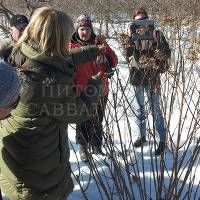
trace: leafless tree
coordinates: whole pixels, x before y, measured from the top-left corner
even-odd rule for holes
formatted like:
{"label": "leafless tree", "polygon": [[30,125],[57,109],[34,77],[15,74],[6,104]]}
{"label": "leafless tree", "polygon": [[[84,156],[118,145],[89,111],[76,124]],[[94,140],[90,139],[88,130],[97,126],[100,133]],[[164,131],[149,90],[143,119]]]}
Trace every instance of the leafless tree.
{"label": "leafless tree", "polygon": [[[102,200],[103,199],[136,199],[139,195],[141,199],[173,199],[177,200],[182,199],[191,199],[198,200],[200,198],[199,179],[197,179],[200,155],[200,141],[199,137],[200,127],[200,69],[199,65],[200,51],[200,39],[198,30],[200,18],[200,4],[199,0],[151,0],[147,1],[125,0],[112,0],[108,1],[104,0],[85,0],[79,1],[71,0],[0,0],[0,15],[8,19],[15,13],[21,13],[31,16],[35,8],[46,5],[62,10],[68,14],[74,19],[80,14],[87,13],[91,15],[94,21],[102,25],[98,34],[106,34],[109,42],[110,38],[116,40],[113,49],[120,49],[122,42],[119,35],[127,33],[127,29],[126,22],[131,20],[132,11],[140,7],[144,7],[152,18],[156,20],[156,26],[162,30],[169,41],[172,52],[171,68],[162,78],[162,105],[168,137],[167,144],[168,149],[166,154],[159,158],[152,156],[156,146],[156,139],[155,129],[152,125],[152,119],[148,114],[148,136],[150,140],[148,144],[149,154],[142,147],[141,151],[137,151],[133,146],[136,135],[131,126],[134,121],[134,104],[133,106],[134,93],[127,80],[128,75],[120,72],[122,68],[127,68],[127,73],[129,65],[121,61],[118,66],[115,76],[111,79],[109,100],[105,117],[105,124],[104,147],[107,155],[104,159],[91,156],[89,164],[90,169],[90,173],[86,174],[88,178],[85,185],[84,174],[80,166],[81,164],[77,154],[77,172],[73,171],[74,177],[80,188],[84,199],[88,199],[87,190],[93,178]],[[106,23],[107,28],[105,32],[102,30]],[[171,164],[165,161],[171,159]],[[73,144],[71,148],[76,148]],[[176,118],[174,113],[176,110]]]}

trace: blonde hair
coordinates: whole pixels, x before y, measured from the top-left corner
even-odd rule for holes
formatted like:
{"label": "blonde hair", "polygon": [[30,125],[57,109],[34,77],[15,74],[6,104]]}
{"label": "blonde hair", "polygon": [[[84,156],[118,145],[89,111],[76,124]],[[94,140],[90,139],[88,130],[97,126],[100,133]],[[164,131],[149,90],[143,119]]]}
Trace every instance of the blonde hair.
{"label": "blonde hair", "polygon": [[48,56],[57,56],[61,57],[65,56],[68,51],[68,47],[74,28],[72,20],[68,15],[61,11],[56,10],[48,7],[41,7],[36,10],[31,18],[31,19],[28,25],[25,29],[22,35],[18,41],[16,46],[20,46],[21,44],[22,43],[28,41],[29,39],[35,42],[36,45],[40,52],[45,54]]}

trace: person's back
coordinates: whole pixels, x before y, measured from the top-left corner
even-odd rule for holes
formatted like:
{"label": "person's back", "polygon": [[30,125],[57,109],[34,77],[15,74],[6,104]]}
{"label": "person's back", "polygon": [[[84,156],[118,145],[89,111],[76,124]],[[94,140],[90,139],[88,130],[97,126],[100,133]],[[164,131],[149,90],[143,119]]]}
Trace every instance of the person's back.
{"label": "person's back", "polygon": [[[99,100],[98,93],[94,96],[94,101],[88,97],[87,105],[82,99],[77,97],[74,91],[74,77],[75,65],[95,59],[99,53],[99,49],[95,46],[91,46],[87,48],[75,50],[70,53],[66,47],[69,42],[73,28],[73,24],[70,17],[63,12],[45,7],[36,10],[29,24],[23,33],[13,51],[12,58],[12,64],[18,70],[23,83],[23,87],[20,101],[16,109],[11,113],[12,117],[2,121],[2,125],[0,128],[0,150],[1,148],[0,165],[1,169],[0,176],[0,185],[2,190],[10,200],[20,199],[24,200],[28,199],[33,200],[42,199],[53,200],[57,199],[64,200],[73,189],[73,185],[69,160],[69,154],[67,130],[67,124],[87,120],[89,117],[91,105]],[[98,80],[95,81],[98,92]],[[84,52],[89,56],[86,57]],[[57,28],[55,30],[55,23]]]}

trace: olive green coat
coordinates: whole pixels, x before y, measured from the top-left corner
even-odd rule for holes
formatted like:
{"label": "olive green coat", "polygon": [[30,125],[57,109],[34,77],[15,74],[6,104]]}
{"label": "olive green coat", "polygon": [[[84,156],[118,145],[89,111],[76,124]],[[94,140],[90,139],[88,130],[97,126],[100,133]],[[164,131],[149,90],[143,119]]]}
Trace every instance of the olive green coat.
{"label": "olive green coat", "polygon": [[25,43],[23,43],[20,48],[15,50],[12,55],[12,63],[18,70],[23,82],[23,86],[20,103],[16,109],[12,111],[12,116],[5,120],[1,121],[0,134],[0,148],[1,152],[0,157],[0,187],[4,194],[11,200],[65,200],[68,195],[73,189],[69,159],[68,135],[67,130],[67,124],[81,122],[88,119],[88,112],[84,102],[80,98],[76,97],[73,85],[74,83],[74,77],[75,65],[80,64],[95,59],[99,52],[98,47],[90,46],[84,49],[76,49],[65,58],[49,57],[40,54]]}

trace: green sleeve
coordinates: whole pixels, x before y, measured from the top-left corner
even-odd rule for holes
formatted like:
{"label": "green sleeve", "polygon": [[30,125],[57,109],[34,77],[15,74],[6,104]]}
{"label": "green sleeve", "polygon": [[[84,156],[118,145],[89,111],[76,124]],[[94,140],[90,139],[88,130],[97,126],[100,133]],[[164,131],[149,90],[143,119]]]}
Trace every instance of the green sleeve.
{"label": "green sleeve", "polygon": [[71,52],[74,64],[77,65],[85,63],[89,61],[95,60],[97,56],[98,56],[100,52],[98,47],[95,45],[89,45],[84,47],[71,49]]}

